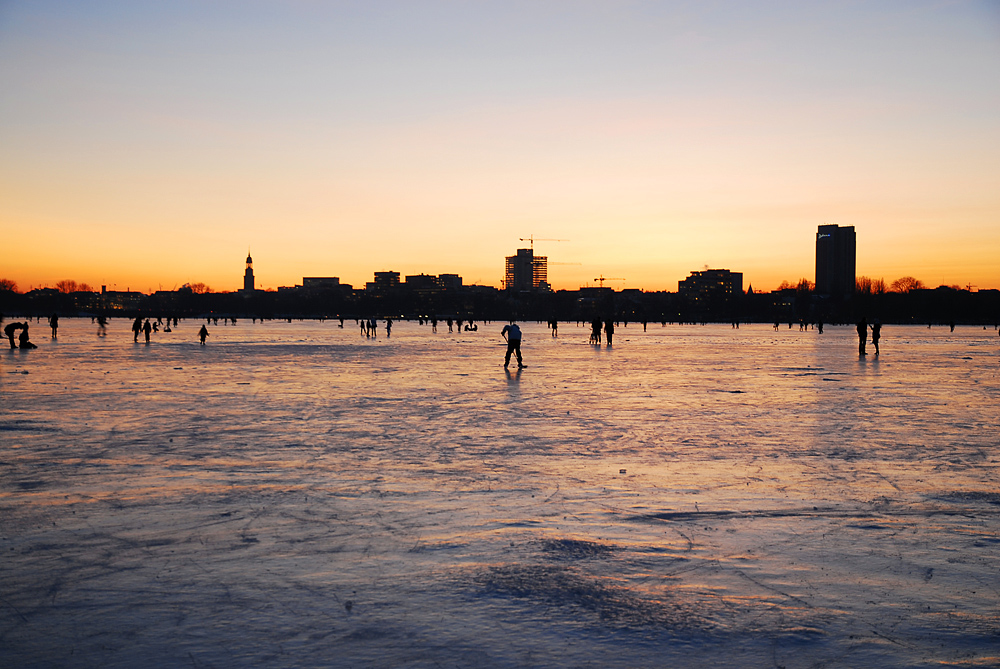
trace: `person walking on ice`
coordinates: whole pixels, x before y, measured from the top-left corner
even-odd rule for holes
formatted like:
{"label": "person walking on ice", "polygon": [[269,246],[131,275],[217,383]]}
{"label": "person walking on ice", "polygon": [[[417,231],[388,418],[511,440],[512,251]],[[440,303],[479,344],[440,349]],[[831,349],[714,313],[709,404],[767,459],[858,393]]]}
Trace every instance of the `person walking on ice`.
{"label": "person walking on ice", "polygon": [[508,345],[505,357],[505,368],[509,367],[511,354],[515,353],[519,368],[524,367],[520,348],[522,334],[518,326],[513,321],[509,324],[504,326],[501,332],[501,336],[506,340]]}
{"label": "person walking on ice", "polygon": [[200,341],[201,345],[204,346],[206,341],[206,339],[209,335],[207,329],[203,323],[201,327],[198,334]]}

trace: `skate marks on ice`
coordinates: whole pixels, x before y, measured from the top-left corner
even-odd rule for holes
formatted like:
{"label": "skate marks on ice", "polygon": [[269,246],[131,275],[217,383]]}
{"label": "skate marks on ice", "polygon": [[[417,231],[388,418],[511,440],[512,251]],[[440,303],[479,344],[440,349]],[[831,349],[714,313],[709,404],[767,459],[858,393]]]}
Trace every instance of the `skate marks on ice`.
{"label": "skate marks on ice", "polygon": [[[409,333],[406,323],[380,344],[337,342],[338,330],[306,325],[224,330],[206,351],[161,343],[126,355],[108,342],[73,353],[70,321],[58,351],[32,359],[31,375],[3,375],[0,387],[0,660],[2,666],[139,666],[153,656],[172,666],[594,666],[815,665],[850,666],[988,663],[999,654],[996,603],[1000,584],[995,356],[972,362],[887,346],[880,364],[857,364],[854,337],[784,338],[775,346],[746,329],[736,339],[711,328],[669,328],[616,346],[613,357],[592,360],[528,331],[538,365],[514,387],[495,374],[496,350]],[[282,341],[254,343],[273,329]],[[309,345],[322,336],[333,346]]]}
{"label": "skate marks on ice", "polygon": [[[996,548],[1000,540],[995,534],[1000,512],[993,493],[944,492],[928,494],[912,504],[880,498],[856,507],[806,507],[731,511],[667,511],[632,515],[622,520],[657,527],[686,541],[698,580],[712,584],[712,598],[753,602],[753,613],[717,620],[723,628],[773,636],[783,629],[809,630],[822,638],[847,640],[838,651],[827,647],[828,659],[877,656],[887,648],[886,661],[914,665],[948,660],[962,664],[962,657],[977,666],[1000,651],[1000,623],[990,602],[1000,599]],[[952,537],[949,545],[941,546],[941,536]],[[683,568],[670,573],[682,577]]]}
{"label": "skate marks on ice", "polygon": [[[693,632],[708,629],[708,622],[704,614],[675,593],[676,585],[671,578],[661,579],[655,587],[636,587],[631,578],[648,556],[607,543],[567,538],[528,541],[518,552],[519,561],[485,566],[470,577],[480,596],[506,598],[545,608],[550,617],[590,626],[637,630],[649,628],[661,631]],[[688,562],[685,558],[667,556],[666,561]]]}

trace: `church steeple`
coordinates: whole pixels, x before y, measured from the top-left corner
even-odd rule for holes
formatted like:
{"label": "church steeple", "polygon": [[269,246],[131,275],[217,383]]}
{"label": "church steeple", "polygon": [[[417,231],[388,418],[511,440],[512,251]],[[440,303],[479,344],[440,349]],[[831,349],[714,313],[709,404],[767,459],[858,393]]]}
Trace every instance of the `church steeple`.
{"label": "church steeple", "polygon": [[250,292],[254,291],[254,276],[252,264],[252,257],[248,248],[248,255],[246,259],[246,268],[244,278],[244,291]]}

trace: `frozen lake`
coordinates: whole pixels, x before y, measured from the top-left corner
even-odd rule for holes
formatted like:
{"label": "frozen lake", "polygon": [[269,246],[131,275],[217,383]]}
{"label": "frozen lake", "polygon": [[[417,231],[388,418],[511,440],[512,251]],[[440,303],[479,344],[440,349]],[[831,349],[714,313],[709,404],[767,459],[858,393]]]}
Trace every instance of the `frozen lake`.
{"label": "frozen lake", "polygon": [[102,339],[88,319],[62,319],[57,341],[42,322],[31,327],[38,350],[0,353],[0,667],[263,666],[995,666],[1000,663],[1000,340],[995,329],[885,326],[880,358],[859,359],[853,327],[828,327],[823,335],[762,325],[618,327],[613,348],[589,346],[587,328],[564,322],[554,340],[543,323],[523,325],[526,370],[505,372],[498,322],[468,334],[397,322],[391,338],[366,339],[353,322],[276,322],[211,326],[208,346],[198,346],[196,320],[134,345],[126,319],[115,319]]}

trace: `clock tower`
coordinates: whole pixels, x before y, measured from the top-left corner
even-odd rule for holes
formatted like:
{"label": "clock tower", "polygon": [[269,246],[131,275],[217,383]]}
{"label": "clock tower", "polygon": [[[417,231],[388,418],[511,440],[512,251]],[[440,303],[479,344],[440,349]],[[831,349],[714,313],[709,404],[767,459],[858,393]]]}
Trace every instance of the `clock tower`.
{"label": "clock tower", "polygon": [[248,251],[248,255],[246,259],[246,266],[244,278],[244,285],[243,290],[247,292],[254,292],[254,276],[252,264],[252,259]]}

